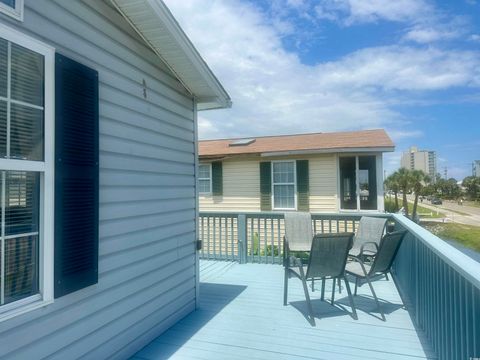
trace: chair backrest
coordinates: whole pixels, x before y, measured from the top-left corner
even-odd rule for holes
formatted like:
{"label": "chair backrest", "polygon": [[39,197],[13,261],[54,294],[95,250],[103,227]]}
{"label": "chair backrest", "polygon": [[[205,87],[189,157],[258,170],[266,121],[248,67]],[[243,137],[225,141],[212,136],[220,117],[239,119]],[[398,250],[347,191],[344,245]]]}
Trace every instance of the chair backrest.
{"label": "chair backrest", "polygon": [[407,232],[405,231],[398,231],[396,232],[388,233],[384,235],[380,243],[378,251],[375,257],[374,261],[370,270],[370,274],[383,273],[389,271],[404,237]]}
{"label": "chair backrest", "polygon": [[321,234],[315,235],[312,242],[306,275],[307,278],[332,277],[342,276],[344,272],[349,250],[351,248],[353,239],[354,233],[336,233],[334,234]]}
{"label": "chair backrest", "polygon": [[387,219],[385,218],[376,217],[362,216],[359,222],[358,229],[353,241],[353,247],[356,249],[360,249],[361,245],[367,242],[374,242],[379,244],[381,240],[385,230]]}
{"label": "chair backrest", "polygon": [[309,251],[311,247],[312,239],[313,235],[312,228],[312,223],[311,214],[307,212],[287,212],[284,214],[285,224],[285,237],[289,251]]}

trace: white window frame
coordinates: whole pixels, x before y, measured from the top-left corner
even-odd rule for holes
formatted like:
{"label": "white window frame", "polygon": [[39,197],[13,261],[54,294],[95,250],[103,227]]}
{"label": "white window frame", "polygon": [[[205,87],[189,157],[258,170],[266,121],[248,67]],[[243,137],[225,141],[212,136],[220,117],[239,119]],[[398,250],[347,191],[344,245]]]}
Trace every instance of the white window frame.
{"label": "white window frame", "polygon": [[0,37],[44,56],[44,161],[37,161],[6,159],[0,159],[0,171],[9,170],[40,172],[40,204],[39,227],[39,252],[38,265],[39,293],[5,305],[0,306],[0,322],[24,313],[47,305],[53,302],[54,294],[54,116],[55,52],[54,48],[7,26],[0,24]]}
{"label": "white window frame", "polygon": [[[338,201],[337,205],[340,212],[353,212],[376,213],[384,211],[383,186],[382,176],[383,178],[382,154],[365,152],[367,153],[362,153],[342,154],[337,156],[337,187]],[[376,172],[377,200],[377,209],[360,209],[360,195],[359,172],[359,156],[375,156]],[[344,157],[355,157],[355,173],[356,179],[355,183],[356,201],[356,209],[343,209],[341,206],[342,202],[341,185],[340,158]]]}
{"label": "white window frame", "polygon": [[[200,163],[199,166],[208,166],[209,170],[209,177],[207,178],[201,178],[199,175],[198,180],[199,184],[200,182],[200,180],[209,180],[210,187],[208,192],[200,192],[200,190],[199,189],[199,194],[204,195],[211,195],[212,193],[212,164],[210,163]],[[200,171],[197,173],[200,174]]]}
{"label": "white window frame", "polygon": [[[297,179],[296,160],[276,160],[271,162],[271,195],[272,209],[275,210],[297,210]],[[294,185],[294,207],[292,208],[279,208],[275,207],[274,194],[274,186],[276,185]],[[274,180],[274,164],[277,163],[282,163],[285,162],[289,162],[293,163],[294,175],[294,179],[293,183],[275,183]]]}
{"label": "white window frame", "polygon": [[23,21],[24,13],[24,0],[16,0],[15,4],[15,8],[13,8],[1,2],[0,3],[0,13],[6,14],[7,15],[17,20],[22,21]]}

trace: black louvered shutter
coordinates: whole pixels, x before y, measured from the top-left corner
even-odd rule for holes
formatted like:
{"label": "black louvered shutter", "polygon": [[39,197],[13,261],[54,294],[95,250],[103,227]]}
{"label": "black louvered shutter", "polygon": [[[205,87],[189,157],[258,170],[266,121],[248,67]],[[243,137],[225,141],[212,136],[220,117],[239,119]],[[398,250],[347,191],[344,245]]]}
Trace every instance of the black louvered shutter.
{"label": "black louvered shutter", "polygon": [[98,73],[94,70],[56,53],[55,94],[56,109],[55,139],[55,298],[60,297],[98,282],[98,222],[99,216],[98,201],[99,187],[98,146],[99,142],[98,127]]}
{"label": "black louvered shutter", "polygon": [[309,212],[309,164],[308,160],[297,160],[296,163],[297,185],[297,191],[298,211],[304,211]]}
{"label": "black louvered shutter", "polygon": [[271,192],[272,181],[271,178],[271,162],[260,162],[260,199],[261,211],[272,211]]}
{"label": "black louvered shutter", "polygon": [[212,192],[214,196],[222,196],[223,194],[223,169],[222,162],[220,161],[216,161],[211,163],[212,169]]}

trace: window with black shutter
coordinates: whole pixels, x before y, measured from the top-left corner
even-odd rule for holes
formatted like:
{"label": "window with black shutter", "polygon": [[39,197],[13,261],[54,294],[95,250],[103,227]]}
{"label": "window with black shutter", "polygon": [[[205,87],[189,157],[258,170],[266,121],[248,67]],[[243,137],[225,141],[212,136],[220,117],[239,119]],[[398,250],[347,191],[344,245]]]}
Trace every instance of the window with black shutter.
{"label": "window with black shutter", "polygon": [[19,313],[26,307],[32,309],[53,299],[53,218],[53,106],[54,50],[50,47],[30,38],[19,32],[3,26],[0,35],[0,319]]}

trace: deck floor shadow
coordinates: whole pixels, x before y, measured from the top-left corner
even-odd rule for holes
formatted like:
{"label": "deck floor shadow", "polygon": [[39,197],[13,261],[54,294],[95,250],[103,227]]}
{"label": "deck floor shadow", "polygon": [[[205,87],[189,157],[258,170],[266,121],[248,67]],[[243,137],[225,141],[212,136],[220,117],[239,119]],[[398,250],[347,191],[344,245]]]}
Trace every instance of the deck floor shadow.
{"label": "deck floor shadow", "polygon": [[423,334],[417,330],[403,304],[393,281],[379,279],[373,283],[378,296],[381,300],[387,321],[380,320],[367,285],[360,287],[355,299],[358,315],[358,321],[352,318],[346,292],[336,293],[335,306],[330,305],[331,283],[326,286],[325,301],[320,301],[320,291],[311,292],[316,320],[316,326],[312,327],[306,317],[306,305],[301,282],[292,278],[289,284],[289,302],[287,306],[283,306],[283,268],[279,265],[255,264],[244,264],[216,261],[201,261],[200,307],[154,340],[131,359],[142,360],[187,359],[278,360],[333,359],[349,360],[366,359],[436,359]]}

